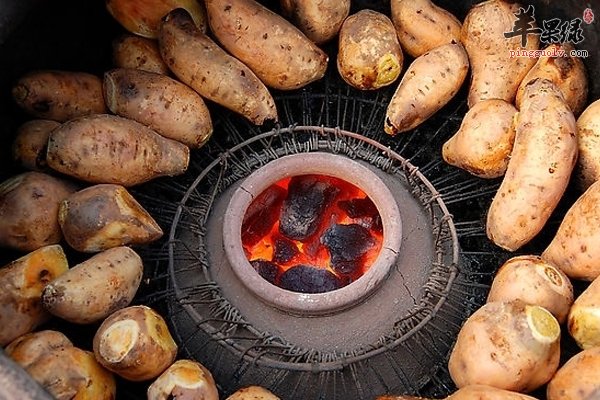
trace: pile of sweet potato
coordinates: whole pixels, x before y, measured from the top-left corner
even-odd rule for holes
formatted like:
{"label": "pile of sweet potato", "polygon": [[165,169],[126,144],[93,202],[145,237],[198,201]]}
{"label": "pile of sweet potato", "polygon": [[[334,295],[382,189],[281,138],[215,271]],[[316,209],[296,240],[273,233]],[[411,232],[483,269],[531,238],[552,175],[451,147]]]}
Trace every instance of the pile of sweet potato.
{"label": "pile of sweet potato", "polygon": [[[519,4],[502,0],[488,0],[473,7],[463,22],[428,0],[392,0],[389,15],[366,9],[350,15],[350,0],[281,0],[281,15],[252,0],[106,0],[107,11],[129,32],[113,41],[114,68],[100,77],[84,72],[48,70],[30,72],[16,81],[12,92],[15,102],[34,118],[18,128],[13,145],[14,160],[27,171],[0,184],[0,246],[23,252],[23,256],[0,269],[0,346],[57,398],[111,399],[116,397],[115,374],[131,381],[149,381],[148,399],[183,397],[219,399],[211,372],[197,362],[176,359],[178,349],[162,317],[146,306],[130,306],[142,279],[143,262],[133,248],[161,238],[163,230],[127,189],[156,178],[184,174],[191,154],[210,140],[213,130],[209,103],[217,103],[257,125],[279,119],[271,91],[296,90],[324,77],[330,59],[319,46],[337,39],[336,69],[345,82],[358,90],[375,90],[398,83],[387,109],[383,130],[391,135],[412,131],[442,108],[458,93],[470,72],[468,107],[462,126],[440,151],[447,162],[482,178],[504,178],[487,216],[487,234],[494,244],[514,252],[538,235],[560,200],[574,171],[584,193],[567,213],[553,241],[541,255],[516,256],[501,267],[491,289],[488,303],[465,322],[449,359],[449,370],[459,390],[448,399],[532,399],[524,394],[547,384],[548,399],[587,399],[600,394],[600,277],[600,210],[600,101],[587,105],[587,76],[582,61],[574,57],[510,58],[510,52],[521,48],[521,37],[507,38],[502,34],[511,30]],[[100,323],[89,352],[75,347],[63,333],[39,329],[51,316],[78,324]],[[584,350],[560,367],[559,363],[561,331],[567,330]],[[274,394],[255,386],[241,389],[229,399],[277,399]],[[70,268],[63,245],[90,258]],[[576,300],[570,279],[593,281]],[[526,50],[539,49],[538,37],[529,35]],[[570,44],[557,44],[553,47],[570,51]]]}

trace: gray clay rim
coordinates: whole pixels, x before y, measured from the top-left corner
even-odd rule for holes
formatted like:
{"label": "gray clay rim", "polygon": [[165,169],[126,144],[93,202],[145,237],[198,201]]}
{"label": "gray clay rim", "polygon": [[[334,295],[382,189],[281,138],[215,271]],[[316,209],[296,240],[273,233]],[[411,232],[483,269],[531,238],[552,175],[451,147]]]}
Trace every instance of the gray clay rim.
{"label": "gray clay rim", "polygon": [[[357,162],[345,156],[322,152],[286,155],[270,162],[255,171],[246,178],[232,196],[223,221],[223,239],[225,250],[229,263],[237,276],[253,294],[265,302],[279,309],[301,315],[319,315],[344,310],[366,298],[376,290],[388,274],[397,257],[402,238],[401,216],[395,199],[386,185],[374,172]],[[268,282],[257,273],[248,261],[243,250],[241,238],[242,221],[249,206],[255,197],[273,184],[284,178],[308,174],[317,174],[334,177],[353,184],[365,192],[375,204],[382,219],[383,231],[383,242],[379,255],[366,273],[354,282],[339,289],[323,293],[310,294],[294,292],[280,288]]]}

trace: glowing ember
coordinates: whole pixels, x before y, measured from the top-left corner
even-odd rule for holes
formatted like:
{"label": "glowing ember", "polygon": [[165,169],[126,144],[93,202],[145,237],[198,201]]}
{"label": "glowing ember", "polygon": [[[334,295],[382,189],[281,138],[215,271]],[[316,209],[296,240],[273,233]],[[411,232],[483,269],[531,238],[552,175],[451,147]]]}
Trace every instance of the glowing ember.
{"label": "glowing ember", "polygon": [[332,177],[320,175],[303,175],[284,179],[270,186],[253,201],[246,213],[242,226],[242,243],[247,257],[256,271],[266,280],[284,289],[307,293],[319,293],[338,289],[360,278],[375,261],[381,248],[383,236],[381,219],[376,207],[363,191],[348,182]]}

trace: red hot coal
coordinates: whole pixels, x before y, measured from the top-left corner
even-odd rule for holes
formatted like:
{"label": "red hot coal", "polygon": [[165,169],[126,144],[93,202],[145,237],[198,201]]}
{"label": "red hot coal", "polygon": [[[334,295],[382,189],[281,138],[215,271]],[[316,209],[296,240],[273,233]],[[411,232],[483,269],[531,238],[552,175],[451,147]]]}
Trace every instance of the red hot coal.
{"label": "red hot coal", "polygon": [[375,261],[381,249],[383,240],[383,228],[380,214],[372,201],[362,190],[350,183],[337,178],[323,175],[300,175],[280,180],[273,184],[256,197],[248,208],[242,223],[242,246],[250,263],[263,279],[283,289],[303,293],[323,293],[341,288],[359,279]]}

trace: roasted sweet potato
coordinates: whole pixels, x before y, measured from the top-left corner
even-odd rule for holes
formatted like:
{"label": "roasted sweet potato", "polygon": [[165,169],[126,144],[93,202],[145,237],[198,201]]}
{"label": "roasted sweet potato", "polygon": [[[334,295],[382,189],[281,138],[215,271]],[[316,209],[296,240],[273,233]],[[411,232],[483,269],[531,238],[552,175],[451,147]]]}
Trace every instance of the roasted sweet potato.
{"label": "roasted sweet potato", "polygon": [[337,69],[344,80],[349,84],[361,90],[376,89],[393,83],[399,76],[403,66],[403,56],[394,27],[390,19],[383,14],[370,10],[363,10],[352,15],[345,20],[340,31],[337,61]]}
{"label": "roasted sweet potato", "polygon": [[410,65],[404,75],[388,106],[385,123],[385,132],[391,135],[412,130],[430,117],[450,101],[459,90],[466,77],[469,66],[467,55],[462,45],[458,43],[452,43],[437,47],[415,59]]}
{"label": "roasted sweet potato", "polygon": [[570,334],[582,349],[588,349],[594,347],[600,347],[600,278],[596,278],[589,285],[577,298],[571,308],[568,317],[568,329]]}
{"label": "roasted sweet potato", "polygon": [[42,355],[26,368],[27,372],[56,399],[63,400],[114,400],[116,396],[116,383],[113,375],[97,363],[92,353],[73,346],[66,346],[49,351]]}
{"label": "roasted sweet potato", "polygon": [[539,306],[530,306],[519,300],[508,302],[494,302],[485,304],[467,319],[460,331],[451,353],[448,366],[451,377],[459,388],[471,385],[487,385],[502,389],[520,392],[532,391],[549,381],[558,368],[560,355],[560,325],[550,312]]}
{"label": "roasted sweet potato", "polygon": [[444,160],[451,165],[461,168],[476,176],[483,178],[493,178],[500,177],[505,173],[513,146],[515,134],[513,120],[517,110],[513,105],[502,100],[496,99],[489,99],[477,103],[466,113],[459,129],[443,146],[442,153]]}
{"label": "roasted sweet potato", "polygon": [[543,79],[535,79],[527,85],[520,111],[517,115],[515,123],[515,141],[506,173],[501,185],[492,202],[487,217],[487,236],[497,245],[510,251],[515,251],[527,243],[539,233],[556,207],[566,188],[576,162],[578,149],[575,118],[559,90],[551,81]]}
{"label": "roasted sweet potato", "polygon": [[81,116],[107,112],[102,92],[102,80],[98,77],[89,73],[51,70],[40,70],[31,72],[20,78],[12,90],[13,97],[17,104],[26,111],[37,118],[53,120],[63,122]]}
{"label": "roasted sweet potato", "polygon": [[183,399],[219,400],[219,394],[214,380],[210,371],[201,364],[197,362],[189,360],[179,360],[174,363],[155,380],[148,388],[147,397],[148,400],[166,400],[174,398]]}
{"label": "roasted sweet potato", "polygon": [[436,5],[431,0],[391,0],[391,11],[392,19],[397,31],[399,40],[402,47],[405,52],[415,58],[437,47],[442,45],[460,41],[460,36],[462,27],[460,22],[456,17],[446,10]]}
{"label": "roasted sweet potato", "polygon": [[468,385],[458,390],[449,396],[446,400],[538,400],[533,397],[520,393],[496,388],[491,386],[481,385]]}
{"label": "roasted sweet potato", "polygon": [[52,314],[73,323],[85,324],[99,321],[116,311],[129,305],[133,298],[141,282],[143,270],[142,260],[134,251],[127,247],[116,247],[97,254],[83,262],[71,268],[67,272],[46,285],[43,291],[41,299],[43,307]]}
{"label": "roasted sweet potato", "polygon": [[281,399],[268,390],[262,387],[258,386],[250,386],[239,389],[225,400],[279,400]]}
{"label": "roasted sweet potato", "polygon": [[137,69],[149,72],[157,73],[167,75],[169,71],[168,67],[163,60],[159,50],[157,41],[133,35],[123,35],[112,42],[113,56],[114,65],[120,68],[126,68]]}
{"label": "roasted sweet potato", "polygon": [[512,257],[502,265],[494,277],[488,296],[487,301],[491,302],[521,300],[528,304],[543,307],[553,314],[561,324],[565,322],[574,299],[573,288],[569,278],[560,270],[542,260],[539,256],[527,255]]}
{"label": "roasted sweet potato", "polygon": [[549,383],[546,390],[547,400],[594,400],[598,398],[600,394],[600,376],[597,371],[600,371],[600,347],[596,347],[581,352],[575,355],[570,359],[557,371],[555,375]]}
{"label": "roasted sweet potato", "polygon": [[561,91],[566,102],[576,116],[580,114],[584,108],[587,100],[588,90],[588,80],[585,67],[581,59],[571,56],[571,52],[575,48],[569,43],[563,44],[551,44],[544,49],[546,55],[539,57],[537,61],[524,78],[518,88],[515,101],[517,108],[520,108],[520,106],[526,85],[532,80],[539,78],[551,80]]}
{"label": "roasted sweet potato", "polygon": [[564,216],[556,234],[551,242],[541,255],[544,260],[560,269],[571,278],[589,281],[595,280],[600,274],[600,249],[598,245],[600,238],[600,183],[596,182],[589,187],[586,192],[577,199]]}
{"label": "roasted sweet potato", "polygon": [[203,32],[206,32],[207,27],[206,18],[206,12],[202,3],[197,0],[106,0],[106,6],[108,11],[124,28],[133,33],[148,38],[156,38],[161,20],[165,15],[174,9],[181,8],[186,10],[191,16],[195,25]]}
{"label": "roasted sweet potato", "polygon": [[281,90],[297,89],[323,77],[326,71],[328,59],[327,55],[306,37],[303,33],[282,17],[253,0],[205,0],[210,28],[221,45],[250,68],[267,86]]}
{"label": "roasted sweet potato", "polygon": [[136,121],[148,126],[163,136],[180,142],[192,148],[201,148],[211,136],[213,128],[209,112],[202,98],[191,88],[165,75],[132,69],[116,69],[105,73],[103,86],[105,99],[110,110],[116,114]]}
{"label": "roasted sweet potato", "polygon": [[157,377],[174,362],[177,351],[177,346],[174,341],[163,318],[148,306],[132,306],[117,311],[111,315],[103,322],[94,336],[93,345],[95,355],[100,364],[124,378],[133,381],[143,381]]}
{"label": "roasted sweet potato", "polygon": [[8,356],[20,365],[21,367],[26,368],[33,364],[39,358],[47,353],[63,347],[73,346],[72,342],[61,332],[52,330],[44,330],[25,334],[12,341],[4,350]]}
{"label": "roasted sweet potato", "polygon": [[111,115],[102,114],[80,118],[67,122],[52,132],[49,139],[47,154],[48,165],[55,170],[82,180],[94,183],[111,183],[131,186],[142,183],[161,176],[172,176],[181,174],[186,171],[189,161],[189,148],[181,143],[161,136],[151,129],[133,120]]}
{"label": "roasted sweet potato", "polygon": [[[472,7],[463,22],[461,33],[461,40],[469,56],[472,77],[468,97],[469,108],[481,100],[497,98],[512,103],[520,83],[537,60],[531,57],[511,57],[511,51],[517,51],[522,49],[522,36],[518,35],[508,38],[503,35],[512,31],[516,20],[515,14],[522,7],[519,3],[502,0],[487,0]],[[539,46],[539,35],[528,35],[524,50],[537,50]]]}
{"label": "roasted sweet potato", "polygon": [[350,0],[281,0],[280,2],[284,15],[292,20],[295,25],[311,40],[317,44],[322,44],[334,38],[338,33],[343,22],[349,14],[351,2]]}
{"label": "roasted sweet potato", "polygon": [[152,217],[123,186],[110,184],[102,184],[89,187],[71,195],[61,203],[58,219],[65,239],[70,246],[81,252],[96,252],[119,246],[149,243],[161,237],[163,233],[161,228]]}
{"label": "roasted sweet potato", "polygon": [[41,300],[42,292],[47,284],[63,274],[69,269],[66,257],[60,245],[49,245],[34,251],[12,262],[0,269],[0,347],[4,346],[20,336],[30,332],[49,319],[50,315],[42,308]]}
{"label": "roasted sweet potato", "polygon": [[75,187],[65,181],[40,172],[25,172],[0,183],[0,246],[10,247],[22,251],[31,251],[47,245],[55,244],[60,242],[62,235],[58,221],[58,214],[59,204],[68,196],[75,191]]}
{"label": "roasted sweet potato", "polygon": [[579,151],[578,165],[576,176],[579,186],[582,190],[586,190],[590,185],[600,179],[600,100],[596,100],[586,108],[577,120],[577,131]]}
{"label": "roasted sweet potato", "polygon": [[216,44],[207,36],[194,26],[190,16],[183,10],[174,10],[165,17],[159,32],[159,48],[164,59],[171,70],[181,81],[189,86],[205,98],[215,102],[243,116],[255,124],[261,125],[267,120],[277,120],[277,115],[274,100],[266,87],[248,67],[235,58],[229,55]]}
{"label": "roasted sweet potato", "polygon": [[26,122],[19,127],[13,143],[12,150],[13,159],[20,165],[29,170],[40,171],[44,171],[48,169],[46,161],[46,152],[49,135],[52,130],[60,126],[60,123],[50,120],[37,119]]}

